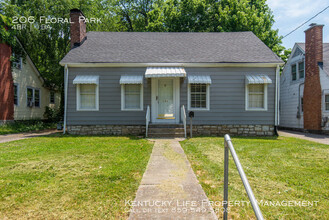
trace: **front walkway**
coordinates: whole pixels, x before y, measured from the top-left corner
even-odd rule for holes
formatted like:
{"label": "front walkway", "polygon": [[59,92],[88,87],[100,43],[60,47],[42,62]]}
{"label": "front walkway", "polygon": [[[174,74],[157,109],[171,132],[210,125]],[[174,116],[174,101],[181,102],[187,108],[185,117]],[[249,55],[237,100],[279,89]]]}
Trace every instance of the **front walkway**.
{"label": "front walkway", "polygon": [[180,145],[177,139],[156,139],[150,160],[136,195],[135,201],[131,202],[131,207],[129,219],[218,219],[209,203],[209,202],[190,165],[183,150]]}
{"label": "front walkway", "polygon": [[329,135],[324,135],[309,133],[300,132],[287,130],[281,130],[277,133],[279,133],[279,136],[292,137],[303,139],[316,142],[318,143],[325,144],[329,145]]}
{"label": "front walkway", "polygon": [[35,137],[48,135],[53,134],[59,132],[58,130],[52,129],[53,130],[48,130],[35,132],[19,133],[14,134],[0,135],[0,143],[3,143],[18,140],[30,138]]}

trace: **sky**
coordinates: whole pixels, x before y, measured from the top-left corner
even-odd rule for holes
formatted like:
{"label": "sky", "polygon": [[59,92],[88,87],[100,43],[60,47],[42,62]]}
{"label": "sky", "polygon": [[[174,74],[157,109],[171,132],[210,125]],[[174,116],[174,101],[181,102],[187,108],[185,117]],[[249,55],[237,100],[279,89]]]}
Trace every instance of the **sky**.
{"label": "sky", "polygon": [[[267,3],[273,12],[274,16],[275,23],[273,27],[275,29],[279,29],[279,34],[283,36],[287,34],[294,29],[312,17],[325,8],[329,5],[329,0],[267,0]],[[287,49],[293,47],[295,42],[305,42],[305,35],[304,31],[308,28],[310,23],[324,24],[323,33],[323,38],[324,42],[329,42],[329,7],[328,9],[306,24],[288,36],[283,39],[283,44]]]}

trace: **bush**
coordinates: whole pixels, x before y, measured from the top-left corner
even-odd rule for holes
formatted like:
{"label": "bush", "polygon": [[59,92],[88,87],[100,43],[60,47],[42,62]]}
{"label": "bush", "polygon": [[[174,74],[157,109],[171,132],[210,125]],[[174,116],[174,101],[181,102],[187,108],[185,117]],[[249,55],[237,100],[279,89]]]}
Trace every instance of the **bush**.
{"label": "bush", "polygon": [[44,117],[47,123],[48,122],[58,122],[62,120],[62,112],[59,107],[59,109],[54,109],[47,106],[45,108]]}

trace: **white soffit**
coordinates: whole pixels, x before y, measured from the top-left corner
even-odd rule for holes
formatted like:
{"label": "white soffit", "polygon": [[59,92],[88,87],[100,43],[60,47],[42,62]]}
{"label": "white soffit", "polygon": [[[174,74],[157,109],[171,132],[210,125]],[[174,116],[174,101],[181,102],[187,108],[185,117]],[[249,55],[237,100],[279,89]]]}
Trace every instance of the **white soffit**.
{"label": "white soffit", "polygon": [[182,67],[147,67],[145,74],[145,78],[151,78],[168,77],[186,77],[186,72],[184,68]]}
{"label": "white soffit", "polygon": [[210,76],[188,76],[188,83],[191,84],[210,84],[212,83],[211,80]]}
{"label": "white soffit", "polygon": [[92,75],[86,76],[88,75],[78,75],[78,77],[77,75],[73,81],[73,84],[97,84],[98,86],[99,82],[99,76]]}
{"label": "white soffit", "polygon": [[272,82],[272,80],[268,77],[270,76],[264,75],[246,75],[246,83],[249,84],[271,84]]}
{"label": "white soffit", "polygon": [[120,84],[143,84],[143,76],[121,76],[120,80]]}

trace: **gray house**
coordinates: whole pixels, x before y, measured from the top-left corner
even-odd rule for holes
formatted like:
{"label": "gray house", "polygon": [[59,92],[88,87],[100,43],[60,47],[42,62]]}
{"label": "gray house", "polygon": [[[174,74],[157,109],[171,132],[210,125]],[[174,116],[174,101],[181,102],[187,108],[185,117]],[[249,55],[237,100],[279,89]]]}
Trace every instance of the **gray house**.
{"label": "gray house", "polygon": [[279,67],[283,62],[259,39],[251,32],[213,33],[179,33],[131,32],[86,32],[85,22],[79,22],[79,16],[83,16],[79,10],[75,9],[71,11],[71,50],[63,59],[60,64],[65,67],[65,126],[68,132],[74,134],[134,134],[139,135],[148,132],[149,136],[158,134],[167,135],[184,135],[189,112],[194,111],[193,126],[193,133],[201,135],[220,135],[227,132],[234,135],[273,135],[278,122]]}

